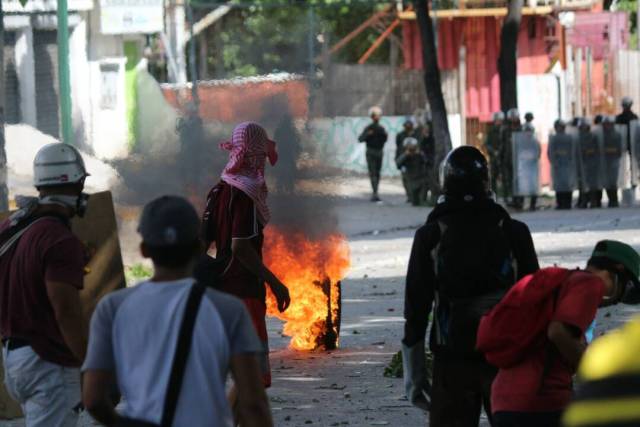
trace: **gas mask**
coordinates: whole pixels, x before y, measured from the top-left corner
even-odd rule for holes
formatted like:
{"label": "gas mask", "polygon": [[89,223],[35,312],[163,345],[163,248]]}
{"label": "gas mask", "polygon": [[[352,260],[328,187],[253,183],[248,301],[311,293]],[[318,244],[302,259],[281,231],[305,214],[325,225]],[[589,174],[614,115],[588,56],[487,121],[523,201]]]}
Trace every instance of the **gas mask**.
{"label": "gas mask", "polygon": [[81,193],[77,196],[67,195],[50,195],[42,197],[38,200],[38,204],[43,205],[49,205],[53,204],[65,207],[72,208],[77,216],[81,218],[85,215],[88,205],[89,195],[85,193]]}

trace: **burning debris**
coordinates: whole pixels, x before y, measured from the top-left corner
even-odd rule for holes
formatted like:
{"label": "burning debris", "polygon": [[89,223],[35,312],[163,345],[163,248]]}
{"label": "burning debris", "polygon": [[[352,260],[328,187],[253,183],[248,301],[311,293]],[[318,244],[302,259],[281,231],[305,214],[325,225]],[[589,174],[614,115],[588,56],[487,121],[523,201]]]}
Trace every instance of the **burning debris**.
{"label": "burning debris", "polygon": [[265,233],[265,251],[264,256],[265,264],[288,286],[291,297],[291,304],[288,310],[282,314],[278,311],[275,298],[269,293],[267,299],[267,313],[284,321],[284,334],[291,337],[290,347],[297,350],[313,350],[318,349],[331,350],[337,347],[340,329],[341,313],[341,282],[350,266],[350,251],[345,237],[339,233],[312,240],[299,231],[285,229],[281,227],[269,227]]}

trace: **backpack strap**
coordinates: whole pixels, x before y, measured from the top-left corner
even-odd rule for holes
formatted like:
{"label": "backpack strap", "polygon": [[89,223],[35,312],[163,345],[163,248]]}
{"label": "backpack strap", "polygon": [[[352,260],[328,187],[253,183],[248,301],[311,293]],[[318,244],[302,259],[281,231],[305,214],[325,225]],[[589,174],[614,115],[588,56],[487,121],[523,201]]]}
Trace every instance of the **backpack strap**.
{"label": "backpack strap", "polygon": [[205,289],[205,287],[196,282],[191,287],[187,301],[180,329],[178,335],[178,340],[174,356],[164,404],[163,414],[161,420],[161,427],[171,427],[174,419],[188,357],[190,352],[193,335],[194,326]]}
{"label": "backpack strap", "polygon": [[0,257],[4,256],[20,239],[33,225],[42,220],[46,218],[57,218],[54,216],[41,216],[29,220],[21,224],[14,227],[11,227],[3,232],[5,233],[0,234],[0,240],[5,239],[4,243],[0,246]]}
{"label": "backpack strap", "polygon": [[[538,391],[538,395],[542,394],[542,393],[547,377],[550,373],[553,363],[555,360],[557,351],[550,341],[546,338],[545,343],[545,355],[542,373],[541,373]],[[552,315],[555,313],[557,306],[562,285],[567,282],[567,281],[575,270],[570,270],[557,288],[553,290]]]}

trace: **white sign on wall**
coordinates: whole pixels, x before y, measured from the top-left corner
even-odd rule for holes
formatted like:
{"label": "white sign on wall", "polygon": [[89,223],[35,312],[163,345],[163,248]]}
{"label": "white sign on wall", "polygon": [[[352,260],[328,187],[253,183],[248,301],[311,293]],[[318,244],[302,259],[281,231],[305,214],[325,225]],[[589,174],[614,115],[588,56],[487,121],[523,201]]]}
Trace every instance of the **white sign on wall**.
{"label": "white sign on wall", "polygon": [[153,33],[162,32],[164,27],[163,22],[163,0],[100,0],[101,11],[100,12],[101,30],[103,34],[114,34]]}

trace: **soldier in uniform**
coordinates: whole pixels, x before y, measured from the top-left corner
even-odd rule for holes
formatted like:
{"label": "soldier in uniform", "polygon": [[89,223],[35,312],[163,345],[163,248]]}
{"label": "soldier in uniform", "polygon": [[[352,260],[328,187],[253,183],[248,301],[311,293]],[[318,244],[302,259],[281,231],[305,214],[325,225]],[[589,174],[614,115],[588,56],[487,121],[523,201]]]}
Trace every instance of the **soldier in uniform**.
{"label": "soldier in uniform", "polygon": [[379,123],[382,116],[382,110],[378,107],[372,107],[370,110],[370,116],[373,122],[367,126],[359,137],[358,141],[366,143],[366,158],[372,189],[372,193],[371,202],[380,202],[378,191],[383,160],[383,150],[388,136],[384,127]]}
{"label": "soldier in uniform", "polygon": [[403,174],[406,178],[406,186],[409,193],[409,200],[413,206],[419,206],[423,201],[425,197],[426,187],[426,178],[427,166],[425,157],[416,138],[409,137],[404,140],[403,152],[396,160],[398,167],[403,170]]}
{"label": "soldier in uniform", "polygon": [[438,172],[435,168],[435,140],[433,136],[431,118],[429,113],[425,113],[423,121],[420,126],[416,131],[416,137],[418,140],[419,148],[424,158],[426,163],[425,182],[424,201],[431,205],[435,205],[438,195],[438,187],[437,182]]}
{"label": "soldier in uniform", "polygon": [[497,195],[498,191],[498,183],[500,179],[501,165],[501,152],[503,148],[502,142],[502,136],[505,116],[503,112],[500,111],[493,114],[493,122],[489,129],[485,140],[485,144],[489,157],[490,162],[491,184],[493,190]]}
{"label": "soldier in uniform", "polygon": [[504,130],[502,146],[503,146],[501,163],[502,165],[502,170],[503,196],[508,206],[517,207],[517,200],[513,200],[513,167],[512,144],[512,135],[513,133],[522,131],[519,112],[516,108],[508,110],[507,115],[507,123]]}
{"label": "soldier in uniform", "polygon": [[558,119],[554,124],[555,134],[550,137],[548,148],[548,157],[551,164],[551,168],[553,183],[553,188],[556,194],[556,209],[569,210],[572,205],[572,193],[575,188],[576,182],[576,177],[575,146],[573,137],[566,133],[566,124],[562,119]]}
{"label": "soldier in uniform", "polygon": [[578,136],[578,145],[577,149],[580,168],[580,189],[581,193],[578,207],[583,208],[597,208],[601,207],[601,202],[598,195],[602,193],[601,174],[601,148],[597,137],[591,130],[591,125],[587,117],[580,120]]}
{"label": "soldier in uniform", "polygon": [[[406,138],[415,138],[416,130],[414,127],[414,123],[410,120],[406,120],[403,125],[403,131],[399,132],[396,137],[396,152],[395,156],[396,164],[398,159],[404,152],[404,146]],[[407,196],[407,201],[410,202],[410,193],[407,185],[407,181],[404,170],[399,166],[398,167],[400,170],[404,189]]]}
{"label": "soldier in uniform", "polygon": [[622,155],[624,150],[622,136],[615,128],[615,117],[608,116],[603,119],[603,154],[604,158],[603,167],[604,188],[606,189],[608,200],[608,207],[614,208],[619,206],[618,199],[618,187]]}

